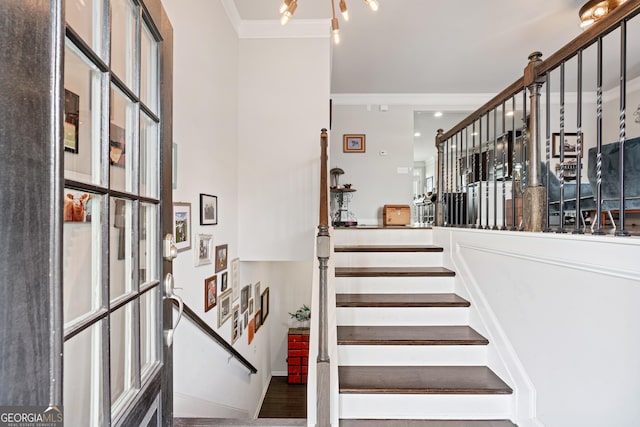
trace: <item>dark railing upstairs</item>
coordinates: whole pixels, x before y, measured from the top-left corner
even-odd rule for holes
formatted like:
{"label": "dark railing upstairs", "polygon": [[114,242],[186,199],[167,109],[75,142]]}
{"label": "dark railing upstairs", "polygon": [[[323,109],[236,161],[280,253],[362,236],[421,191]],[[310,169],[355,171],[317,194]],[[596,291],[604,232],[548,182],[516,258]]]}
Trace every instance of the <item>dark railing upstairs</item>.
{"label": "dark railing upstairs", "polygon": [[[259,371],[246,359],[232,346],[211,328],[203,319],[198,316],[196,312],[187,305],[183,303],[183,313],[202,331],[209,337],[215,341],[234,358],[249,370],[251,374],[255,374]],[[172,299],[174,305],[178,306],[178,302]]]}
{"label": "dark railing upstairs", "polygon": [[[523,76],[447,132],[439,131],[436,137],[438,152],[438,203],[435,220],[438,225],[471,228],[604,234],[609,231],[618,236],[628,236],[626,216],[640,211],[640,42],[640,0],[628,0],[544,61],[540,52],[531,54]],[[627,105],[632,101],[639,103],[635,121],[627,119]]]}

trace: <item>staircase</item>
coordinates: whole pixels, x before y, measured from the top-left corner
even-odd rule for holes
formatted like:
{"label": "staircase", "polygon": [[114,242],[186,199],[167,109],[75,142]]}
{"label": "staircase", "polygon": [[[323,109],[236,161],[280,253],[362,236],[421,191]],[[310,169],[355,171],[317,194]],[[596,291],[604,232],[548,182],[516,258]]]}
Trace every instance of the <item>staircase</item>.
{"label": "staircase", "polygon": [[341,427],[377,426],[514,427],[509,419],[512,413],[512,389],[486,366],[488,340],[468,326],[470,302],[455,294],[455,272],[442,267],[442,248],[433,246],[431,229],[338,229],[334,230],[336,278],[336,289],[340,419]]}

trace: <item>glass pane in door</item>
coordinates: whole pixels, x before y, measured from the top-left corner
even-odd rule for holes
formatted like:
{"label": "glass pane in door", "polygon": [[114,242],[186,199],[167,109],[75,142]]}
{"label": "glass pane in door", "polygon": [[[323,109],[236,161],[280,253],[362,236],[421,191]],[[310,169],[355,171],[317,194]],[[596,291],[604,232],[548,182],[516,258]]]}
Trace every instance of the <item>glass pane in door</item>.
{"label": "glass pane in door", "polygon": [[135,130],[136,106],[127,96],[112,84],[111,97],[110,126],[109,146],[110,176],[110,185],[113,190],[132,192],[134,191],[133,174],[133,163],[135,156],[136,139],[134,138],[136,134]]}
{"label": "glass pane in door", "polygon": [[135,93],[137,93],[135,68],[136,48],[136,32],[138,17],[137,7],[129,0],[112,0],[111,5],[112,18],[111,22],[112,26],[111,33],[111,67],[116,76],[121,80]]}
{"label": "glass pane in door", "polygon": [[96,194],[65,189],[64,194],[63,264],[63,278],[64,282],[63,299],[63,316],[65,327],[69,326],[77,319],[83,318],[99,309],[101,305],[101,268],[102,264],[101,235],[101,208],[103,197]]}
{"label": "glass pane in door", "polygon": [[158,263],[158,235],[159,231],[158,216],[158,206],[153,204],[145,203],[141,203],[139,217],[140,221],[139,262],[139,275],[141,287],[151,282],[159,280]]}
{"label": "glass pane in door", "polygon": [[66,0],[65,5],[65,17],[67,22],[76,33],[93,49],[96,54],[104,59],[102,49],[103,45],[102,41],[104,0]]}
{"label": "glass pane in door", "polygon": [[101,89],[104,76],[98,69],[87,57],[83,55],[68,38],[65,45],[64,110],[64,178],[89,183],[100,184],[100,152],[101,120],[102,113],[101,104]]}
{"label": "glass pane in door", "polygon": [[159,288],[156,287],[142,295],[140,302],[140,352],[142,380],[144,381],[151,372],[151,368],[159,361],[159,335],[158,322]]}
{"label": "glass pane in door", "polygon": [[98,322],[64,343],[64,368],[63,397],[64,417],[65,425],[72,426],[100,426],[104,425],[103,419],[102,372],[103,355],[107,350],[102,348],[102,342],[101,338],[102,322]]}
{"label": "glass pane in door", "polygon": [[143,23],[142,27],[141,36],[140,89],[140,99],[150,110],[157,114],[158,112],[158,45],[147,25]]}
{"label": "glass pane in door", "polygon": [[154,198],[158,198],[159,192],[159,139],[158,124],[145,114],[141,112],[140,125],[140,160],[139,179],[140,195],[145,197]]}
{"label": "glass pane in door", "polygon": [[133,202],[124,199],[112,198],[110,206],[110,235],[109,239],[110,255],[110,272],[109,276],[110,286],[110,300],[113,301],[119,297],[132,291],[133,289],[133,240],[132,236],[133,230]]}
{"label": "glass pane in door", "polygon": [[135,340],[133,323],[134,309],[134,301],[127,304],[123,307],[111,313],[110,318],[110,362],[111,396],[112,414],[116,415],[122,410],[123,406],[128,400],[128,396],[133,390],[135,370],[134,361],[134,340]]}

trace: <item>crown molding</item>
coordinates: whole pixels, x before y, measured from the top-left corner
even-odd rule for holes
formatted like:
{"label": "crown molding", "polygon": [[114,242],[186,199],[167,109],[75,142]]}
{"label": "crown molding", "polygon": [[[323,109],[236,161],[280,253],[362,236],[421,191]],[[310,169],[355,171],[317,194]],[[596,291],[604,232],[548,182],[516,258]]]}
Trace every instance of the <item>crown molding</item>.
{"label": "crown molding", "polygon": [[241,23],[242,21],[234,1],[232,0],[221,0],[222,5],[229,20],[236,33],[239,34]]}
{"label": "crown molding", "polygon": [[491,99],[496,94],[480,93],[465,94],[451,93],[400,94],[381,94],[333,93],[331,97],[333,105],[393,105],[416,106],[426,109],[453,111],[468,111],[477,109]]}

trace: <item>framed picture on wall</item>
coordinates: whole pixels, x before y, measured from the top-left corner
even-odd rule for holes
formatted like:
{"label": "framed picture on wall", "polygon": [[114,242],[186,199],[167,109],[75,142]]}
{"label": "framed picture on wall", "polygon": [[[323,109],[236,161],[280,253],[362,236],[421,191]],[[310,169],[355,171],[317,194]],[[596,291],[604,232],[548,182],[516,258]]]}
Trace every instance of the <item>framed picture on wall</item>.
{"label": "framed picture on wall", "polygon": [[205,286],[205,304],[204,311],[207,312],[211,309],[216,306],[217,302],[217,276],[213,276],[208,278],[204,280]]}
{"label": "framed picture on wall", "polygon": [[228,289],[228,277],[227,272],[221,274],[221,278],[220,291],[221,294],[226,292]]}
{"label": "framed picture on wall", "polygon": [[218,329],[231,317],[231,293],[227,291],[227,293],[219,297],[218,312]]}
{"label": "framed picture on wall", "polygon": [[231,261],[231,284],[233,295],[233,301],[237,300],[239,297],[239,261],[239,257]]}
{"label": "framed picture on wall", "polygon": [[[569,158],[573,158],[577,157],[578,139],[578,133],[564,133],[564,156]],[[552,138],[552,156],[555,158],[559,158],[561,153],[560,138],[560,133],[553,133]],[[584,145],[584,134],[582,134],[583,147]]]}
{"label": "framed picture on wall", "polygon": [[64,150],[78,155],[79,149],[79,96],[65,88],[64,119]]}
{"label": "framed picture on wall", "polygon": [[260,323],[264,324],[265,321],[269,314],[269,288],[267,287],[263,292],[261,296],[261,304],[262,318],[262,322]]}
{"label": "framed picture on wall", "polygon": [[196,257],[195,261],[195,265],[198,266],[212,263],[212,244],[213,242],[212,235],[206,234],[198,234],[196,238],[196,249],[195,253]]}
{"label": "framed picture on wall", "polygon": [[179,252],[191,249],[191,203],[183,203],[177,202],[173,204],[173,229],[175,245]]}
{"label": "framed picture on wall", "polygon": [[348,153],[364,153],[366,149],[366,138],[364,134],[343,134],[343,152]]}
{"label": "framed picture on wall", "polygon": [[228,244],[221,245],[217,246],[215,251],[216,253],[215,272],[219,272],[227,268],[227,264]]}
{"label": "framed picture on wall", "polygon": [[217,196],[210,195],[200,193],[200,225],[216,225],[218,222],[218,209]]}

